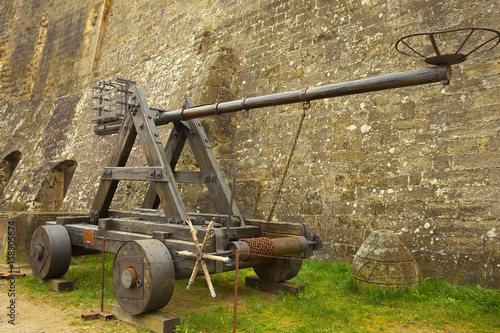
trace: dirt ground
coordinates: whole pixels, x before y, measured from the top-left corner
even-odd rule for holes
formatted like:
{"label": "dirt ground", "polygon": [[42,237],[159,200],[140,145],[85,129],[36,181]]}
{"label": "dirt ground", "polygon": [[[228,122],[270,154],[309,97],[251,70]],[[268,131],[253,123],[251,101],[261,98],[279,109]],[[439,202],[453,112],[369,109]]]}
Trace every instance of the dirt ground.
{"label": "dirt ground", "polygon": [[[89,312],[90,309],[83,309],[72,307],[68,309],[63,309],[53,305],[49,305],[33,299],[29,299],[28,295],[16,292],[15,297],[9,296],[10,281],[6,279],[0,279],[0,333],[64,333],[69,332],[73,333],[82,332],[105,332],[116,331],[125,332],[136,331],[135,327],[125,323],[121,322],[116,323],[115,328],[103,324],[102,320],[83,321],[80,317],[82,313]],[[10,316],[9,318],[11,300],[15,300],[15,325],[9,324]],[[5,271],[5,269],[0,269],[0,271]]]}

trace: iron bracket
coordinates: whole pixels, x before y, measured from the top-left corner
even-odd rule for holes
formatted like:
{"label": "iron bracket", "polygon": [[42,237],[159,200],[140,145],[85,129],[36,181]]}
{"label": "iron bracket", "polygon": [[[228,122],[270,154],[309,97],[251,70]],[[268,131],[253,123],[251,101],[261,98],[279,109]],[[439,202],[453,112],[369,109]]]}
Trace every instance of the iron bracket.
{"label": "iron bracket", "polygon": [[92,224],[97,225],[98,223],[99,211],[95,210],[91,210],[90,213],[90,224]]}
{"label": "iron bracket", "polygon": [[[214,232],[215,242],[215,248],[217,255],[222,255],[224,251],[224,236],[221,229],[220,228],[216,228],[212,231]],[[224,271],[224,263],[220,261],[215,261],[215,273],[220,273]]]}
{"label": "iron bracket", "polygon": [[108,179],[112,178],[112,170],[106,169],[104,169],[102,173],[101,179]]}
{"label": "iron bracket", "polygon": [[211,182],[215,182],[216,180],[216,174],[204,174],[204,180],[206,183]]}
{"label": "iron bracket", "polygon": [[163,177],[163,171],[160,169],[156,169],[154,170],[150,170],[149,178],[152,180],[161,180]]}
{"label": "iron bracket", "polygon": [[181,218],[167,218],[167,223],[174,224],[182,224],[183,222]]}

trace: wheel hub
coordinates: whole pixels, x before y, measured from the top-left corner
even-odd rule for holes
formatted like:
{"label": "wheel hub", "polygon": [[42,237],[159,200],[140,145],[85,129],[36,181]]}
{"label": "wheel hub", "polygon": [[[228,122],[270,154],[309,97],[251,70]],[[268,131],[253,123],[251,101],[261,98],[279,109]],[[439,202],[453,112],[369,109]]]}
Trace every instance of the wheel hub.
{"label": "wheel hub", "polygon": [[134,287],[138,281],[137,278],[137,274],[136,270],[133,267],[129,267],[124,270],[123,271],[121,277],[121,282],[124,288],[129,289]]}
{"label": "wheel hub", "polygon": [[35,249],[35,256],[37,261],[42,259],[43,257],[44,245],[42,244],[38,244]]}

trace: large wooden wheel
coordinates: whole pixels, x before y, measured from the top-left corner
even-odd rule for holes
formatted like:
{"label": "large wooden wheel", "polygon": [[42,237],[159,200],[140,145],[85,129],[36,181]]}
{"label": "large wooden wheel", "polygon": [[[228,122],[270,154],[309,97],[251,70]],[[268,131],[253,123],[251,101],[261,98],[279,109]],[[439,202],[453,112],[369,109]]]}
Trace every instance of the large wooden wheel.
{"label": "large wooden wheel", "polygon": [[130,314],[135,315],[160,309],[167,305],[173,293],[175,284],[175,272],[174,265],[169,251],[165,245],[158,240],[152,239],[147,240],[139,240],[127,242],[120,247],[115,258],[113,268],[113,280],[115,296],[118,302],[123,309]]}
{"label": "large wooden wheel", "polygon": [[31,239],[30,248],[30,262],[33,275],[40,280],[54,278],[63,276],[67,271],[69,267],[71,259],[71,242],[69,234],[65,227],[61,225],[39,226],[34,232]]}

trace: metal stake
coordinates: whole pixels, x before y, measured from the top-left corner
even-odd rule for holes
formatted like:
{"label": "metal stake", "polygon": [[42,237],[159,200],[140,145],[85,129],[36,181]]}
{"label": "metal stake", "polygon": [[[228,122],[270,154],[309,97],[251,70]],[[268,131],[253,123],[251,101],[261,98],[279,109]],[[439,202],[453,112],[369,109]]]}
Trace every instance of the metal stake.
{"label": "metal stake", "polygon": [[234,297],[234,304],[233,323],[233,333],[237,332],[236,331],[237,308],[237,304],[238,280],[239,260],[239,258],[240,250],[236,251],[236,258],[235,277]]}
{"label": "metal stake", "polygon": [[91,309],[89,313],[85,313],[80,316],[84,321],[97,319],[101,318],[105,320],[109,320],[114,318],[114,315],[108,311],[104,311],[104,305],[103,307],[104,299],[104,279],[105,257],[105,247],[106,237],[103,237],[102,245],[101,270],[101,300],[100,309]]}
{"label": "metal stake", "polygon": [[100,311],[101,313],[105,311],[103,311],[104,293],[104,277],[105,259],[105,247],[106,237],[103,237],[102,246],[102,258],[101,277],[101,304]]}

